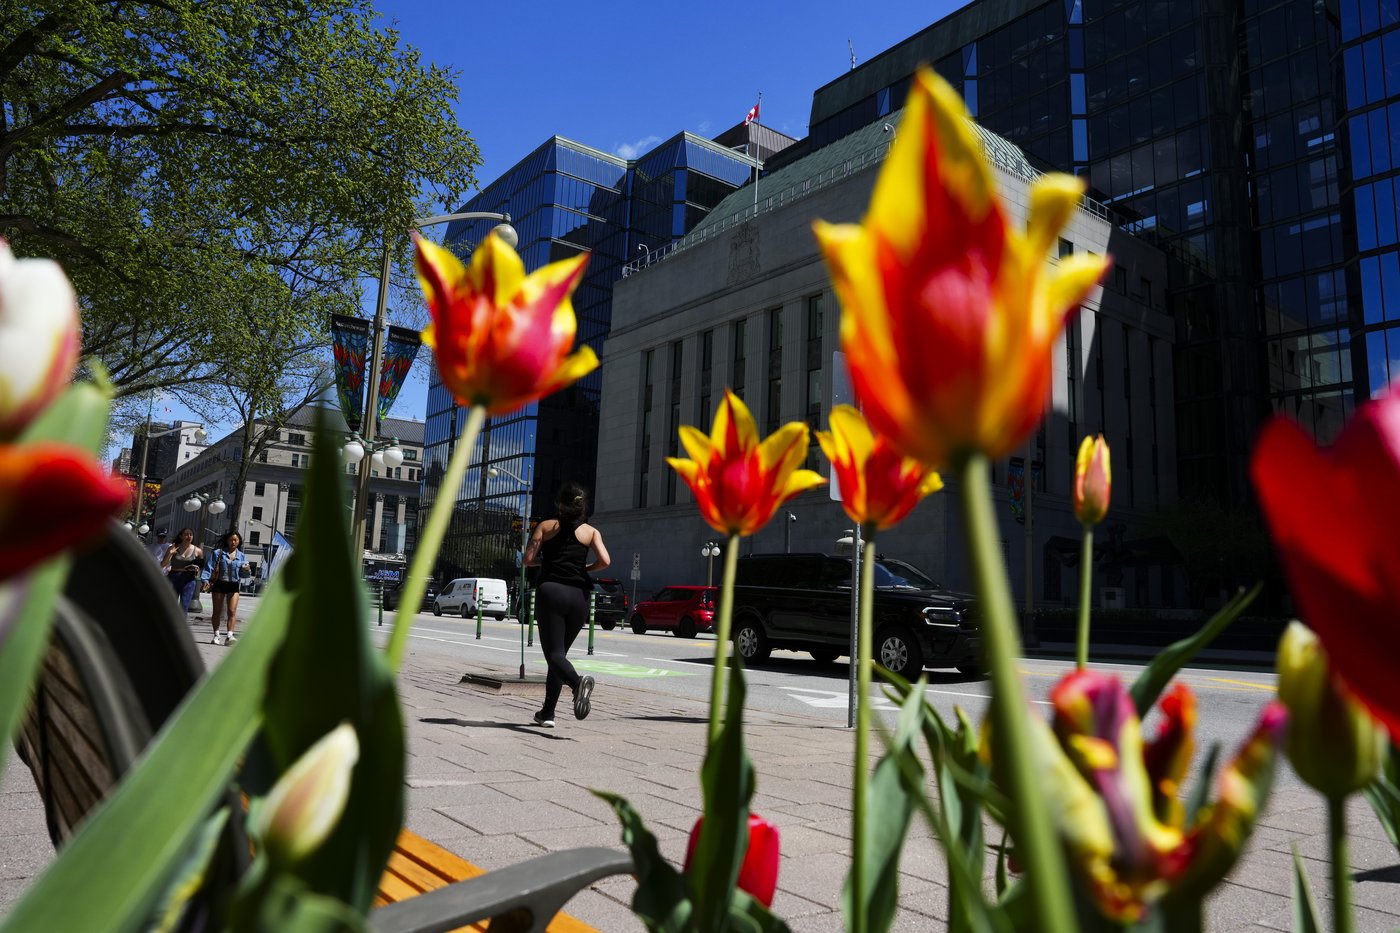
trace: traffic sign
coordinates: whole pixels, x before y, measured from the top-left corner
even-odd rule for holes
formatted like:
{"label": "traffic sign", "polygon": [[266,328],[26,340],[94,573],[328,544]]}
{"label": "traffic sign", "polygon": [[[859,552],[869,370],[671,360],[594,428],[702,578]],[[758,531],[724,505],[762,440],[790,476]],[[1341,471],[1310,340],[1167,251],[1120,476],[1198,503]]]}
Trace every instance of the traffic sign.
{"label": "traffic sign", "polygon": [[634,581],[639,581],[641,578],[640,569],[634,568],[631,572],[631,579]]}

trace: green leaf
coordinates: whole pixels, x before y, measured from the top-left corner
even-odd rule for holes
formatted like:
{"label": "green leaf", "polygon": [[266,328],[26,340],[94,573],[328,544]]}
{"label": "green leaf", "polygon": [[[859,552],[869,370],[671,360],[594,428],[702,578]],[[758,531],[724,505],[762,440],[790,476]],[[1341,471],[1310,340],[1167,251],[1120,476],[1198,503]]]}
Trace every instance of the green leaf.
{"label": "green leaf", "polygon": [[26,428],[17,441],[22,444],[40,441],[54,441],[80,448],[96,456],[100,454],[107,440],[107,429],[111,392],[92,383],[82,382],[73,384],[52,404],[38,415]]}
{"label": "green leaf", "polygon": [[1206,804],[1212,786],[1222,747],[1220,742],[1216,742],[1211,745],[1191,794],[1186,802],[1184,816],[1186,826],[1194,825],[1197,815]]}
{"label": "green leaf", "polygon": [[1322,927],[1313,896],[1311,892],[1297,846],[1295,843],[1292,847],[1293,865],[1293,930],[1297,933],[1321,933]]}
{"label": "green leaf", "polygon": [[195,838],[191,848],[174,875],[174,879],[167,889],[152,925],[152,933],[166,933],[175,929],[189,900],[203,887],[220,840],[229,821],[229,808],[222,807],[206,820]]}
{"label": "green leaf", "polygon": [[737,879],[748,844],[749,803],[754,791],[755,777],[753,767],[744,750],[742,717],[746,694],[741,659],[736,655],[730,661],[730,678],[723,725],[708,750],[701,769],[702,794],[704,802],[704,824],[686,879],[696,912],[695,927],[702,931],[719,931],[724,929]]}
{"label": "green leaf", "polygon": [[1145,717],[1175,674],[1212,641],[1249,606],[1262,590],[1262,581],[1248,591],[1241,591],[1223,607],[1194,635],[1168,646],[1142,671],[1130,689],[1139,717]]}
{"label": "green leaf", "polygon": [[1391,742],[1389,753],[1378,776],[1364,791],[1366,797],[1392,844],[1400,848],[1400,747]]}
{"label": "green leaf", "polygon": [[374,648],[367,622],[368,605],[358,564],[351,555],[338,453],[321,412],[297,532],[297,548],[284,572],[291,601],[287,636],[271,672],[263,715],[265,736],[274,767],[281,774],[318,740],[347,720],[354,726],[360,746],[345,812],[326,843],[296,867],[295,872],[313,891],[341,899],[367,913],[402,824],[405,750],[402,718],[392,676],[380,652]]}
{"label": "green leaf", "polygon": [[853,890],[854,873],[848,875],[842,892],[842,904],[848,927],[856,927],[855,917],[863,918],[863,927],[873,933],[883,933],[892,927],[898,906],[898,877],[899,859],[914,807],[911,795],[922,795],[921,785],[905,780],[905,771],[923,773],[913,747],[923,715],[923,690],[926,683],[922,679],[909,695],[899,714],[895,735],[887,741],[887,752],[876,764],[869,787],[870,812],[866,815],[864,838],[853,841],[853,859],[863,859],[863,890]]}
{"label": "green leaf", "polygon": [[621,795],[595,789],[591,792],[605,801],[614,809],[622,825],[622,840],[632,854],[638,884],[632,906],[634,913],[645,922],[649,930],[682,933],[688,929],[692,906],[687,893],[685,880],[662,856],[655,838],[646,827],[642,819]]}
{"label": "green leaf", "polygon": [[0,923],[0,933],[36,930],[90,930],[131,931],[142,927],[228,784],[233,768],[257,730],[268,670],[285,634],[291,596],[275,581],[238,644],[174,713],[149,746],[142,760],[97,810],[92,813],[49,868]]}

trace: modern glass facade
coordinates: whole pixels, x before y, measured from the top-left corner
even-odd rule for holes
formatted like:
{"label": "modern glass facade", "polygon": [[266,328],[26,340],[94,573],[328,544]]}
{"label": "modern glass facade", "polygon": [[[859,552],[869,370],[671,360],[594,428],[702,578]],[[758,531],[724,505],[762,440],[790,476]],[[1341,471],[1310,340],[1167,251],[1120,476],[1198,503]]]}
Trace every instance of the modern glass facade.
{"label": "modern glass facade", "polygon": [[[519,236],[518,250],[528,271],[586,250],[590,255],[587,271],[573,298],[579,341],[600,353],[610,325],[612,288],[624,264],[643,249],[659,249],[686,234],[719,200],[751,178],[752,164],[744,155],[684,132],[632,162],[560,137],[553,137],[487,187],[459,210],[509,213]],[[515,576],[525,490],[509,474],[527,483],[531,491],[530,515],[535,519],[551,515],[553,490],[565,480],[576,479],[592,489],[596,467],[600,373],[596,371],[575,385],[508,416],[488,419],[477,446],[438,562],[439,578],[483,574],[511,579]],[[433,373],[428,394],[420,520],[424,522],[467,416]],[[447,227],[446,244],[463,258],[498,223],[494,220],[457,221]]]}
{"label": "modern glass facade", "polygon": [[1333,439],[1356,405],[1400,372],[1400,289],[1394,175],[1400,159],[1400,41],[1395,0],[1054,0],[1050,3],[973,3],[816,92],[811,123],[812,144],[823,145],[902,107],[915,64],[926,60],[959,90],[981,124],[1016,143],[1043,165],[1083,176],[1092,196],[1113,208],[1123,228],[1161,246],[1172,260],[1164,290],[1178,329],[1176,368],[1179,485],[1183,497],[1242,502],[1248,498],[1247,463],[1256,430],[1269,411],[1287,412],[1324,443]]}

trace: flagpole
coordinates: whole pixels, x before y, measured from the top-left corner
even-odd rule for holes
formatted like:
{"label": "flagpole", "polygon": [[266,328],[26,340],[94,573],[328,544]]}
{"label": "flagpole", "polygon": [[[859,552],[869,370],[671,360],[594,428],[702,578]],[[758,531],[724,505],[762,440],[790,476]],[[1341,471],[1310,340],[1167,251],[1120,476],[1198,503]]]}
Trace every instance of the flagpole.
{"label": "flagpole", "polygon": [[[754,202],[755,220],[758,213],[758,199],[759,165],[758,148],[753,138],[753,131],[750,127],[749,134],[749,143],[752,149],[751,154],[754,161]],[[758,102],[755,108],[756,116],[754,124],[758,123],[761,118],[761,104],[762,96],[760,91],[758,97]]]}

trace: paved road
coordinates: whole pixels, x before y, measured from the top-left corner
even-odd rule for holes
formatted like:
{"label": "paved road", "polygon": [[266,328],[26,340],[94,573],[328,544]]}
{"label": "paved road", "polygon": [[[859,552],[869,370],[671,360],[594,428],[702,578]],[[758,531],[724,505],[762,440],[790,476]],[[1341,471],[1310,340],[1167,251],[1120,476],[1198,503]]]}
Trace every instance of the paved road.
{"label": "paved road", "polygon": [[[715,637],[706,633],[689,640],[658,632],[638,636],[625,627],[606,632],[599,628],[594,631],[594,654],[587,655],[588,630],[581,633],[569,656],[577,669],[594,675],[601,684],[624,683],[668,696],[703,701],[708,698]],[[828,666],[816,663],[806,652],[776,651],[764,666],[747,671],[748,707],[779,715],[807,715],[837,726],[848,723],[849,665],[844,659]],[[1219,741],[1227,753],[1250,733],[1261,707],[1275,695],[1275,678],[1271,672],[1191,667],[1178,676],[1195,691],[1201,708],[1197,739],[1202,750]],[[464,670],[493,670],[509,675],[519,671],[525,628],[511,621],[483,620],[481,639],[476,638],[476,621],[417,614],[410,637],[411,650],[433,659],[461,663]],[[990,682],[948,670],[928,669],[930,699],[941,712],[950,715],[955,705],[965,709],[975,723],[982,719],[990,693]],[[1033,702],[1043,705],[1050,686],[1074,666],[1072,662],[1052,659],[1025,659],[1020,666]],[[527,673],[544,674],[545,666],[538,639],[523,652]],[[1144,664],[1098,663],[1094,668],[1116,672],[1129,684],[1141,673]],[[873,707],[892,723],[895,707],[877,683],[872,690]],[[394,617],[386,614],[381,637],[386,639]],[[1279,780],[1297,783],[1289,770]],[[1155,726],[1155,716],[1148,719],[1149,730]]]}

